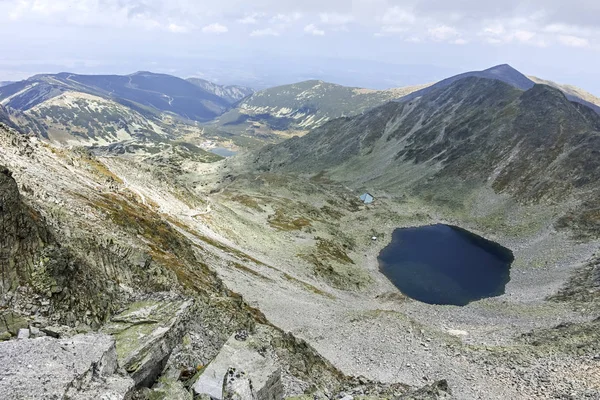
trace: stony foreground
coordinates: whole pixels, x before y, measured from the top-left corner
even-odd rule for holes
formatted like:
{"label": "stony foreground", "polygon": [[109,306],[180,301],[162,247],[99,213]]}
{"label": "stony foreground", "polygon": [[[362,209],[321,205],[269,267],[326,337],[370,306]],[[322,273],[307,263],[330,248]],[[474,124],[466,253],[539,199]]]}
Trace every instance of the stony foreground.
{"label": "stony foreground", "polygon": [[112,400],[127,399],[134,389],[134,381],[118,366],[115,342],[111,336],[99,334],[78,335],[68,339],[56,339],[49,337],[9,341],[0,343],[0,399],[58,399],[91,400],[95,399]]}

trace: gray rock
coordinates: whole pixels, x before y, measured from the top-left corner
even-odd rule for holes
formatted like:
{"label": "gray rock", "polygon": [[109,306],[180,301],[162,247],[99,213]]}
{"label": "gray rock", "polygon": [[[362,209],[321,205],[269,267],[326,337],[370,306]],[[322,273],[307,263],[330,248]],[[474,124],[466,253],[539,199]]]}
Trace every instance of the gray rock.
{"label": "gray rock", "polygon": [[28,329],[19,329],[17,336],[17,339],[29,339],[30,335],[30,330]]}
{"label": "gray rock", "polygon": [[28,328],[29,324],[28,320],[24,317],[15,312],[11,311],[6,311],[0,314],[0,330],[4,331],[5,330],[16,336],[19,330]]}
{"label": "gray rock", "polygon": [[424,387],[399,397],[395,400],[448,400],[453,399],[452,391],[451,391],[446,380],[442,380],[434,382],[430,385]]}
{"label": "gray rock", "polygon": [[32,279],[35,262],[39,254],[41,246],[47,239],[47,233],[44,228],[39,226],[35,218],[36,214],[22,201],[17,184],[12,175],[11,171],[0,165],[0,261],[0,295],[10,292],[23,284],[29,283]]}
{"label": "gray rock", "polygon": [[254,397],[252,382],[247,376],[245,372],[236,370],[235,368],[229,368],[223,379],[223,387],[222,392],[223,400],[254,400],[255,396]]}
{"label": "gray rock", "polygon": [[175,380],[167,380],[161,377],[159,383],[153,387],[152,391],[149,391],[148,398],[152,400],[193,400],[193,397],[190,391],[185,388],[182,382]]}
{"label": "gray rock", "polygon": [[43,337],[47,335],[39,329],[40,328],[34,326],[30,326],[30,333],[32,338],[33,338]]}
{"label": "gray rock", "polygon": [[115,338],[119,363],[131,376],[138,387],[151,385],[160,374],[168,359],[173,349],[181,340],[185,331],[184,323],[189,316],[189,309],[194,302],[190,300],[184,300],[167,297],[165,298],[142,301],[131,304],[127,310],[114,317],[101,331],[111,335]]}
{"label": "gray rock", "polygon": [[41,332],[51,337],[56,338],[67,338],[75,335],[76,333],[73,329],[67,326],[49,326],[40,329]]}
{"label": "gray rock", "polygon": [[[234,333],[229,339],[215,358],[202,372],[192,387],[195,394],[207,394],[216,399],[224,399],[223,386],[224,378],[231,368],[245,372],[244,379],[251,383],[254,400],[278,400],[283,398],[283,387],[281,379],[281,372],[273,360],[264,357],[254,348],[251,336],[244,341],[237,340]],[[247,393],[236,385],[231,390]]]}
{"label": "gray rock", "polygon": [[93,399],[116,400],[128,399],[133,389],[133,380],[124,374],[119,374],[114,339],[107,335],[81,335],[68,339],[58,340],[47,337],[29,340],[11,341],[0,343],[0,398],[4,400],[53,399],[91,400]]}

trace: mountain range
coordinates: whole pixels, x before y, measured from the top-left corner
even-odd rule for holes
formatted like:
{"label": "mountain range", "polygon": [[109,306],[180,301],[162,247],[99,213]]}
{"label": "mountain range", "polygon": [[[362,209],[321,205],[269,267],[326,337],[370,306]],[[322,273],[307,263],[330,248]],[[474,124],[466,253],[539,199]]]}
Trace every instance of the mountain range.
{"label": "mountain range", "polygon": [[22,111],[26,111],[44,102],[67,92],[79,92],[111,99],[136,111],[149,116],[164,113],[195,121],[207,121],[219,115],[230,107],[230,103],[217,95],[183,79],[168,75],[145,72],[138,72],[127,76],[111,75],[80,75],[68,73],[63,73],[52,75],[36,75],[26,80],[14,83],[0,88],[0,101],[3,105]]}
{"label": "mountain range", "polygon": [[448,86],[457,81],[469,77],[475,77],[499,80],[521,90],[527,90],[534,86],[535,83],[543,83],[554,87],[564,92],[567,97],[572,101],[578,102],[591,108],[600,113],[600,100],[580,89],[567,85],[563,85],[533,77],[528,77],[507,64],[503,64],[481,71],[473,71],[464,73],[447,78],[435,84],[409,94],[401,99],[404,101],[409,101],[430,92],[430,91]]}
{"label": "mountain range", "polygon": [[304,133],[311,129],[319,126],[332,119],[350,115],[356,115],[387,102],[401,97],[428,85],[384,90],[376,90],[348,87],[316,80],[312,80],[289,85],[281,86],[260,91],[243,100],[232,110],[219,117],[215,122],[221,129],[234,132],[244,132],[252,134],[265,134],[290,131],[294,133]]}
{"label": "mountain range", "polygon": [[[0,88],[0,368],[0,398],[92,398],[137,399],[247,398],[220,392],[244,390],[248,398],[291,399],[477,399],[600,398],[596,375],[600,350],[600,115],[580,100],[593,103],[596,98],[578,89],[550,82],[538,83],[506,65],[418,87],[381,91],[344,87],[320,81],[308,81],[249,94],[250,90],[144,72],[123,76],[41,75]],[[406,295],[381,273],[378,256],[392,241],[397,229],[446,223],[485,238],[511,255],[510,279],[502,293],[461,306],[426,304]],[[451,280],[441,286],[433,274],[421,282],[434,290],[462,289]],[[227,159],[205,151],[217,145],[243,151]],[[435,255],[441,244],[432,239],[422,250]],[[428,270],[426,264],[411,261],[409,267]],[[360,201],[366,191],[374,197],[370,204]]]}
{"label": "mountain range", "polygon": [[[500,65],[483,71],[469,72],[448,78],[437,83],[386,90],[375,90],[347,87],[316,80],[281,86],[253,93],[252,89],[240,86],[223,86],[197,78],[181,79],[170,75],[140,72],[129,75],[80,75],[69,73],[37,75],[20,82],[9,82],[0,88],[0,104],[7,108],[9,117],[28,131],[48,139],[64,143],[100,145],[143,137],[174,138],[192,133],[213,146],[225,146],[235,150],[246,147],[257,147],[262,143],[277,142],[294,135],[301,135],[331,120],[341,117],[358,115],[392,100],[408,101],[461,79],[472,76],[500,80],[523,91],[532,87],[536,78],[529,78],[507,65]],[[600,112],[600,100],[579,88],[543,81],[564,92],[568,98]]]}
{"label": "mountain range", "polygon": [[600,220],[595,213],[594,199],[600,196],[600,164],[597,156],[600,149],[600,115],[578,102],[572,102],[561,91],[546,85],[536,84],[524,91],[496,79],[466,77],[441,85],[435,85],[410,100],[389,103],[354,118],[341,118],[330,122],[304,136],[262,148],[255,156],[254,162],[263,170],[326,173],[354,186],[361,184],[395,193],[406,191],[427,192],[434,197],[444,198],[442,188],[452,188],[457,203],[470,191],[487,186],[497,193],[505,193],[521,202],[573,203],[562,216],[586,227],[586,233],[600,235]]}

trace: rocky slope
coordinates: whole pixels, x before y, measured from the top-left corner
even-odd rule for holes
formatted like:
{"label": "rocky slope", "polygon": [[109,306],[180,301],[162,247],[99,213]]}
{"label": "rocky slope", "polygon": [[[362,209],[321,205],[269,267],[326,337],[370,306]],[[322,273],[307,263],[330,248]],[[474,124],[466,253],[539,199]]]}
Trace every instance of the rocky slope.
{"label": "rocky slope", "polygon": [[212,82],[203,79],[197,78],[188,78],[187,80],[195,85],[228,101],[233,104],[254,93],[253,89],[247,87],[236,85],[227,85],[225,86],[216,84]]}
{"label": "rocky slope", "polygon": [[243,132],[255,135],[289,131],[293,133],[302,133],[319,126],[331,119],[351,115],[356,115],[386,102],[403,96],[427,85],[386,90],[374,90],[346,87],[321,81],[307,81],[273,88],[257,92],[240,102],[235,109],[228,112],[218,119],[217,124],[221,129],[234,132]]}
{"label": "rocky slope", "polygon": [[[226,280],[262,309],[268,317],[302,335],[345,372],[367,371],[369,377],[414,383],[424,375],[438,379],[443,372],[460,399],[598,397],[597,357],[595,328],[598,323],[596,263],[598,247],[598,223],[594,198],[598,197],[598,116],[589,108],[569,101],[560,91],[538,84],[524,92],[498,80],[470,77],[408,102],[386,104],[359,116],[331,121],[307,134],[225,162],[221,177],[229,177],[214,197],[227,212],[212,215],[232,239],[293,276],[313,285],[323,300],[290,300],[271,284],[247,277],[243,282],[235,272],[226,273]],[[513,250],[515,257],[505,295],[460,307],[428,306],[401,296],[379,272],[377,254],[388,243],[394,228],[441,223],[462,226]],[[357,198],[366,190],[375,195],[375,204],[364,207]],[[270,278],[268,268],[253,271]],[[294,301],[283,310],[281,304]]]}
{"label": "rocky slope", "polygon": [[561,84],[533,76],[527,77],[534,82],[538,84],[542,84],[546,85],[551,86],[560,90],[566,95],[569,100],[573,101],[578,102],[589,107],[593,109],[598,113],[600,113],[600,99],[592,94],[580,88],[571,85]]}
{"label": "rocky slope", "polygon": [[597,236],[600,231],[593,201],[600,193],[598,182],[600,170],[596,155],[600,148],[600,117],[587,107],[569,101],[560,91],[544,85],[537,85],[524,92],[499,81],[477,78],[465,78],[445,87],[438,88],[411,102],[390,103],[357,117],[334,120],[304,137],[290,140],[279,145],[269,146],[257,153],[254,162],[262,170],[308,172],[330,171],[331,176],[395,193],[408,190],[430,196],[435,201],[446,202],[444,189],[453,190],[458,208],[468,191],[487,186],[499,194],[505,194],[520,202],[552,205],[563,204],[561,223],[579,228],[578,233]]}
{"label": "rocky slope", "polygon": [[[118,362],[132,378],[140,398],[173,398],[175,392],[185,398],[191,398],[190,387],[230,337],[238,332],[250,335],[260,357],[265,357],[281,371],[281,391],[287,396],[314,394],[318,396],[352,390],[379,396],[403,395],[410,391],[407,385],[380,384],[366,379],[357,380],[344,375],[304,341],[274,326],[263,314],[226,286],[220,272],[233,269],[242,274],[262,264],[215,231],[210,219],[213,207],[206,197],[207,193],[193,188],[206,180],[206,165],[189,159],[168,168],[158,168],[128,156],[100,158],[81,148],[70,150],[50,145],[0,125],[0,160],[2,164],[0,218],[3,236],[1,251],[2,282],[0,297],[0,339],[12,341],[0,350],[6,355],[16,335],[21,337],[20,347],[32,364],[47,362],[34,356],[75,341],[50,343],[48,336],[69,340],[72,334],[99,330],[111,336],[115,343]],[[81,338],[81,351],[74,349],[64,360],[76,359],[77,368],[54,369],[55,385],[44,386],[61,396],[64,391],[74,398],[89,398],[100,389],[122,397],[129,394],[132,383],[114,368],[102,369],[103,364],[84,348],[94,340]],[[9,380],[1,370],[0,393],[7,393],[13,384],[23,388],[24,380]],[[25,377],[48,380],[51,371],[27,369]],[[282,276],[280,280],[283,290],[297,286]]]}

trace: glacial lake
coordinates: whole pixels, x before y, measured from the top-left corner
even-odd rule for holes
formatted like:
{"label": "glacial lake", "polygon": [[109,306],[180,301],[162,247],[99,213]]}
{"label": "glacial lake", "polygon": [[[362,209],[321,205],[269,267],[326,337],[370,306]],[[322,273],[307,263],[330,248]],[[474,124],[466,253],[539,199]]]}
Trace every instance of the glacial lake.
{"label": "glacial lake", "polygon": [[504,294],[506,285],[510,280],[510,267],[514,259],[512,252],[507,248],[458,227],[438,224],[436,225],[396,229],[393,233],[391,243],[381,251],[378,257],[380,271],[404,294],[413,299],[430,304],[463,306],[473,301]]}

